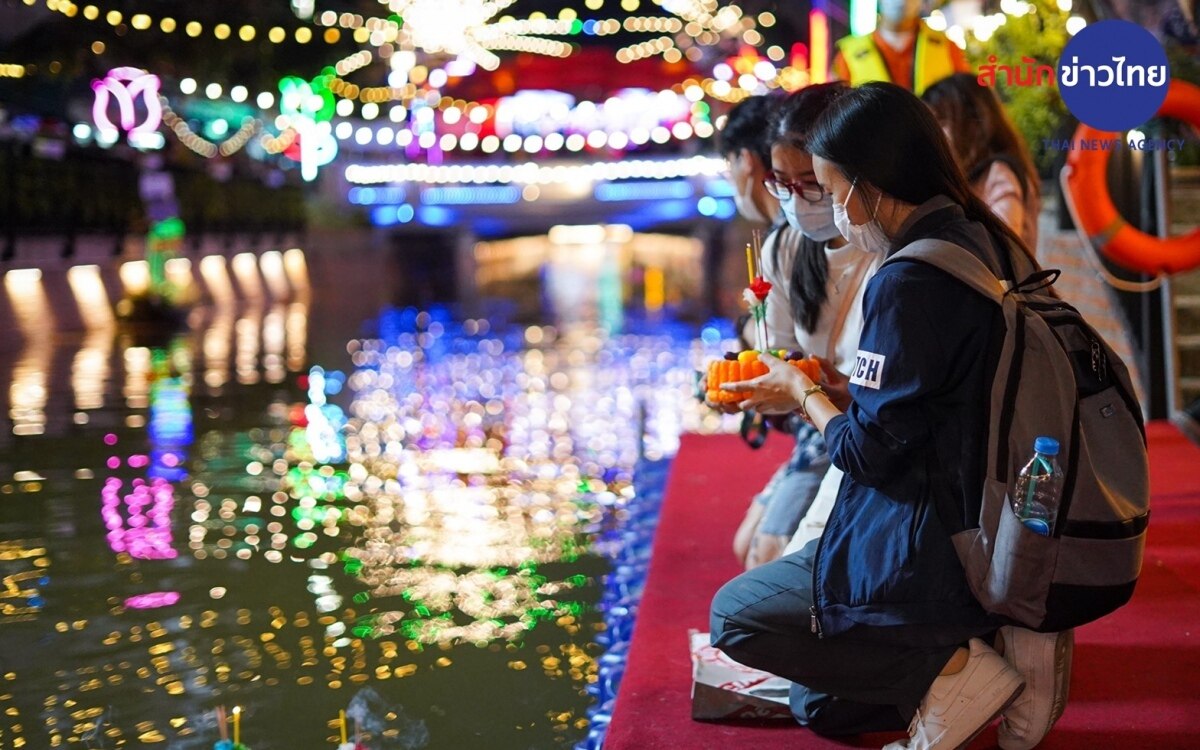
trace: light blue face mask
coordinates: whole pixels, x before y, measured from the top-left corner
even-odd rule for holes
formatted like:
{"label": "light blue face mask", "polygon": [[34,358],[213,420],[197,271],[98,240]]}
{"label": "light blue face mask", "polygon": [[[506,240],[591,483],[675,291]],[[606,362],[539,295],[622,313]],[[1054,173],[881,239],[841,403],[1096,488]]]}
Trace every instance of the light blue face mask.
{"label": "light blue face mask", "polygon": [[814,241],[825,242],[835,238],[840,234],[835,221],[832,199],[827,193],[819,202],[811,203],[793,193],[787,200],[780,203],[789,225]]}

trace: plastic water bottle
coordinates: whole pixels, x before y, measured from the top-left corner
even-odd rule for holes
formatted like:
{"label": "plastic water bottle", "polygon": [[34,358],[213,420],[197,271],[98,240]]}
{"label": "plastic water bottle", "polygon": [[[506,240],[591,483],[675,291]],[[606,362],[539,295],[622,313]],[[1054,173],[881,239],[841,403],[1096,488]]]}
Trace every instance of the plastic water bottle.
{"label": "plastic water bottle", "polygon": [[1025,527],[1044,536],[1049,536],[1054,526],[1064,481],[1064,475],[1056,459],[1060,448],[1057,439],[1042,436],[1034,440],[1034,456],[1018,475],[1015,495],[1012,499],[1012,508]]}

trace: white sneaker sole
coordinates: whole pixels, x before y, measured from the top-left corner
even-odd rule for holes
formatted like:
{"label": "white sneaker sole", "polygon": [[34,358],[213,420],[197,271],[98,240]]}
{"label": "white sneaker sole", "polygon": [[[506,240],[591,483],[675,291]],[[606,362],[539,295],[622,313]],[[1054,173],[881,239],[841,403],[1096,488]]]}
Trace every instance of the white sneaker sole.
{"label": "white sneaker sole", "polygon": [[[1031,742],[1028,737],[1017,735],[1009,730],[1006,722],[1002,722],[998,734],[1000,750],[1030,750],[1038,745],[1050,731],[1063,713],[1068,699],[1072,656],[1073,654],[1074,630],[1059,632],[1052,645],[1053,702],[1048,720],[1036,740]],[[1007,655],[1011,646],[1010,638],[1005,637],[1005,650]],[[1039,658],[1046,658],[1044,654]]]}

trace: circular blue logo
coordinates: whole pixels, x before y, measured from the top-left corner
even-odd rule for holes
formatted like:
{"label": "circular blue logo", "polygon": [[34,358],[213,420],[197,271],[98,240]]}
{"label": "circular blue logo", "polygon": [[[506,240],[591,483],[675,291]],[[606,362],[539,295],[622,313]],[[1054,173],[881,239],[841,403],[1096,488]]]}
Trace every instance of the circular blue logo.
{"label": "circular blue logo", "polygon": [[1059,61],[1058,82],[1060,93],[1068,109],[1084,124],[1104,131],[1124,131],[1137,127],[1153,117],[1166,97],[1170,76],[1169,65],[1163,45],[1147,30],[1131,22],[1120,20],[1107,20],[1087,26],[1078,32],[1066,46]]}

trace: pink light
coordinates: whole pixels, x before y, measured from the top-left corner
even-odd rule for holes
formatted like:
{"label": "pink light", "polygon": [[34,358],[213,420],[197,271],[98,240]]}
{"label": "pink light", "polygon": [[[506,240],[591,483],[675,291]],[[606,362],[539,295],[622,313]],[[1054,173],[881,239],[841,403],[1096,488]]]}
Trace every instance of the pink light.
{"label": "pink light", "polygon": [[[175,501],[172,484],[158,477],[149,483],[139,479],[134,479],[131,492],[121,497],[122,480],[111,476],[106,480],[101,492],[102,502],[101,515],[108,532],[106,537],[113,552],[126,552],[134,558],[149,560],[175,559],[179,553],[172,547],[171,512]],[[125,513],[121,512],[122,500],[125,507]]]}
{"label": "pink light", "polygon": [[[113,124],[108,115],[110,98],[116,101],[119,113],[120,129],[132,135],[144,134],[158,131],[162,117],[162,106],[159,96],[161,82],[158,77],[138,68],[123,67],[110,70],[105,78],[92,80],[92,88],[95,93],[93,108],[93,119],[99,130],[111,133],[117,132],[118,126]],[[134,102],[139,95],[143,100],[146,110],[146,119],[140,124],[136,122]]]}
{"label": "pink light", "polygon": [[150,609],[171,606],[179,602],[181,598],[180,593],[172,591],[162,591],[133,596],[125,599],[124,604],[126,608],[135,609]]}
{"label": "pink light", "polygon": [[105,435],[104,440],[105,444],[111,446],[116,444],[118,440],[117,435],[113,433],[109,433]]}

